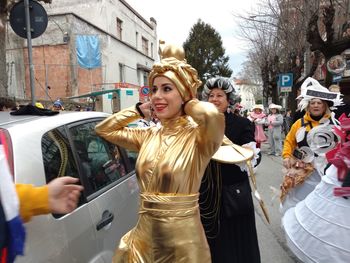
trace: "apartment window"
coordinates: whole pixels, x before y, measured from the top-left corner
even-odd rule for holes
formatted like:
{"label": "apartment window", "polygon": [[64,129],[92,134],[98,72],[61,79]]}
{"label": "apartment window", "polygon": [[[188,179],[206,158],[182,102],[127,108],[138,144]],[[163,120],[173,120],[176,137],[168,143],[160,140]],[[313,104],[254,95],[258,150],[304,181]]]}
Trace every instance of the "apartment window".
{"label": "apartment window", "polygon": [[148,56],[149,52],[148,41],[146,38],[142,37],[142,52],[146,55]]}
{"label": "apartment window", "polygon": [[120,63],[119,64],[119,81],[121,82],[125,82],[125,68],[124,64]]}
{"label": "apartment window", "polygon": [[153,43],[151,43],[151,57],[153,58],[154,57],[153,50]]}
{"label": "apartment window", "polygon": [[122,31],[123,21],[118,18],[116,19],[117,27],[117,38],[121,40],[122,40]]}
{"label": "apartment window", "polygon": [[143,73],[143,84],[144,86],[148,86],[148,74],[147,73]]}
{"label": "apartment window", "polygon": [[136,46],[135,44],[137,50],[138,48],[138,42],[139,34],[137,31],[135,37],[136,38],[135,40],[136,42]]}

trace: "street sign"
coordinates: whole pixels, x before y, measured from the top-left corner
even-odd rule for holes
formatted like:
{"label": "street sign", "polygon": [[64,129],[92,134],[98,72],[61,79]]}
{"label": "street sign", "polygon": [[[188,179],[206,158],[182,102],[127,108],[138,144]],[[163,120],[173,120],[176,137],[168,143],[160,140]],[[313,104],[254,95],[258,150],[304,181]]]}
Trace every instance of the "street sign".
{"label": "street sign", "polygon": [[142,86],[140,89],[140,95],[143,96],[148,96],[149,94],[149,87],[147,86]]}
{"label": "street sign", "polygon": [[129,96],[133,96],[133,90],[126,90],[126,95]]}
{"label": "street sign", "polygon": [[293,81],[293,73],[282,73],[284,74],[279,74],[278,85],[280,88],[280,92],[290,92],[292,91]]}
{"label": "street sign", "polygon": [[[31,0],[29,1],[30,7],[30,14],[31,36],[32,39],[36,38],[43,34],[47,27],[48,23],[48,17],[46,12],[43,6],[37,2]],[[10,15],[9,20],[10,20],[10,24],[14,32],[19,36],[23,38],[27,38],[25,12],[25,6],[24,1],[20,1],[15,4],[10,11]]]}

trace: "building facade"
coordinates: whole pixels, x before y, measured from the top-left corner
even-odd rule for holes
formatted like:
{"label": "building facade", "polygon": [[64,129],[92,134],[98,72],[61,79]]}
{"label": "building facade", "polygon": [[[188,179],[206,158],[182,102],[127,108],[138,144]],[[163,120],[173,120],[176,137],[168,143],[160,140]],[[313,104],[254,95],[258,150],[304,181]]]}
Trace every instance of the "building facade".
{"label": "building facade", "polygon": [[[296,25],[300,20],[305,19],[304,25],[306,29],[312,15],[316,12],[319,17],[319,21],[317,24],[320,36],[324,42],[327,40],[327,36],[325,24],[322,22],[324,18],[324,9],[328,7],[332,4],[334,8],[334,19],[332,23],[332,27],[334,31],[333,40],[333,45],[337,45],[342,41],[347,41],[350,37],[350,0],[328,1],[330,0],[282,0],[282,7],[283,15],[288,18],[288,23]],[[326,58],[321,53],[321,58],[313,77],[321,81],[325,80],[327,72]],[[349,51],[337,54],[345,57],[349,65],[346,70],[342,75],[342,82],[349,82],[348,78],[350,77],[350,59],[347,54]],[[305,70],[309,68],[313,62],[314,58],[314,54],[304,53],[305,63],[309,64],[304,66]],[[303,13],[299,11],[303,9]],[[303,76],[308,73],[306,71]],[[305,57],[309,55],[306,59]]]}
{"label": "building facade", "polygon": [[[157,36],[155,19],[146,20],[124,0],[77,0],[73,1],[63,0],[57,0],[49,5],[43,5],[48,14],[48,27],[42,35],[32,40],[33,50],[33,59],[35,86],[35,96],[36,100],[54,101],[58,98],[64,99],[103,90],[121,89],[125,87],[135,89],[147,85],[148,73],[157,57]],[[16,35],[9,26],[6,52],[9,77],[9,95],[21,99],[31,99],[29,76],[28,55],[26,45],[27,41]],[[82,46],[85,47],[84,52],[98,52],[100,57],[97,66],[85,67],[79,61]],[[104,94],[96,98],[97,110],[116,111],[112,100],[118,95]],[[94,45],[93,49],[80,43],[80,39],[91,39],[99,45]],[[86,101],[88,97],[79,98],[80,103]]]}
{"label": "building facade", "polygon": [[262,91],[262,85],[252,84],[247,82],[247,81],[239,79],[235,79],[234,82],[234,86],[241,99],[240,104],[242,107],[242,111],[247,112],[245,111],[250,111],[255,104],[256,104],[255,99],[254,93],[257,93],[259,90]]}

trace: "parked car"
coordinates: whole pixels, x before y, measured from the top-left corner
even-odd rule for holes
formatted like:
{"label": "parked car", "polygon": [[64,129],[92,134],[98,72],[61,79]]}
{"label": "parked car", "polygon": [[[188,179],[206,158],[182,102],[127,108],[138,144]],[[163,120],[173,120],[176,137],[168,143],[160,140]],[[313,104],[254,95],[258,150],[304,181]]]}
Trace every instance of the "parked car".
{"label": "parked car", "polygon": [[12,174],[16,183],[23,183],[32,184],[37,186],[44,185],[56,177],[65,176],[78,177],[84,188],[78,206],[73,212],[64,215],[52,214],[34,217],[30,222],[25,225],[27,234],[24,257],[18,257],[16,262],[34,263],[61,262],[103,263],[112,261],[112,256],[120,238],[136,224],[138,207],[138,186],[134,170],[137,154],[112,144],[97,136],[94,131],[95,125],[110,114],[95,112],[62,112],[54,116],[13,116],[6,112],[0,112],[0,138],[4,147]]}

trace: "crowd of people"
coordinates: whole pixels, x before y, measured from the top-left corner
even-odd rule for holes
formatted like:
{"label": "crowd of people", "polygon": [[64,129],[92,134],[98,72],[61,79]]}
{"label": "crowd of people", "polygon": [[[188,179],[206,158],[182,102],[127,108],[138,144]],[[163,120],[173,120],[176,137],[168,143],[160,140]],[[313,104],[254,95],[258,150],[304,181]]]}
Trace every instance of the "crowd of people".
{"label": "crowd of people", "polygon": [[[20,104],[13,99],[9,97],[0,97],[0,111],[16,111],[20,109],[29,105],[39,109],[45,109],[57,112],[63,111],[65,110],[64,103],[60,98],[59,100],[59,98],[51,103],[37,102],[36,102],[32,105],[32,103],[25,103]],[[69,106],[69,111],[90,111],[93,109],[89,106],[83,107],[82,105],[78,104],[73,104]]]}
{"label": "crowd of people", "polygon": [[[136,167],[141,193],[140,217],[137,226],[123,237],[115,253],[114,262],[261,262],[251,186],[256,184],[248,180],[254,176],[244,163],[248,158],[238,161],[239,154],[226,154],[224,147],[229,146],[234,149],[237,145],[251,150],[253,165],[257,166],[261,158],[261,143],[268,143],[270,150],[269,154],[282,159],[284,168],[281,178],[281,215],[286,237],[293,252],[293,245],[306,248],[294,253],[307,262],[307,242],[312,242],[310,237],[306,233],[297,240],[293,235],[301,229],[296,216],[296,208],[311,196],[320,184],[327,162],[325,153],[340,143],[335,135],[329,144],[333,146],[327,148],[318,133],[323,132],[333,133],[333,129],[339,124],[330,110],[342,104],[339,91],[330,91],[311,78],[307,79],[303,85],[298,99],[301,118],[294,122],[291,110],[286,109],[282,116],[282,106],[271,103],[266,111],[263,105],[255,105],[247,117],[241,116],[238,105],[239,97],[229,79],[221,77],[210,78],[204,84],[201,98],[203,102],[196,100],[196,89],[199,85],[196,71],[185,62],[183,50],[168,45],[162,52],[161,61],[152,68],[149,83],[151,88],[150,101],[118,112],[97,126],[95,131],[107,140],[132,150],[136,150],[140,153]],[[344,253],[338,248],[330,255],[321,255],[318,262],[326,262],[330,258],[343,263]],[[138,128],[130,128],[127,124],[141,118],[142,122]],[[216,152],[212,158],[206,154]],[[177,232],[175,228],[180,228],[185,231]],[[338,199],[340,203],[348,201],[334,197]],[[154,233],[152,229],[163,229]],[[207,142],[202,141],[205,133]],[[334,179],[334,166],[331,170]],[[301,244],[292,243],[296,240]],[[216,154],[222,150],[223,154]],[[313,245],[313,252],[317,251]]]}
{"label": "crowd of people", "polygon": [[[339,91],[328,89],[312,78],[306,79],[301,88],[298,104],[299,119],[294,120],[291,110],[285,108],[282,116],[282,106],[271,102],[266,109],[262,104],[254,105],[246,118],[240,115],[238,110],[239,97],[230,79],[222,77],[209,78],[204,84],[200,102],[197,98],[197,90],[202,84],[195,69],[187,63],[183,48],[161,43],[160,48],[160,62],[154,65],[149,75],[150,100],[122,110],[108,117],[96,126],[96,133],[106,140],[138,153],[136,172],[140,193],[139,218],[135,227],[123,236],[116,249],[113,262],[246,262],[252,263],[261,261],[252,194],[252,184],[256,190],[253,165],[257,170],[262,157],[261,148],[263,142],[269,146],[269,155],[282,159],[280,207],[282,222],[288,244],[295,255],[304,262],[348,262],[350,255],[349,234],[350,224],[347,219],[350,204],[350,200],[342,197],[350,196],[350,135],[350,120]],[[81,188],[74,188],[69,201],[69,211],[75,207]],[[55,101],[52,110],[63,110],[63,103]],[[339,117],[334,112],[336,107],[343,108],[346,113]],[[248,150],[249,157],[236,151],[237,147]],[[235,154],[216,155],[230,148]],[[139,120],[137,128],[128,125]],[[64,181],[60,185],[69,185],[72,181]],[[46,202],[44,213],[50,210]]]}

